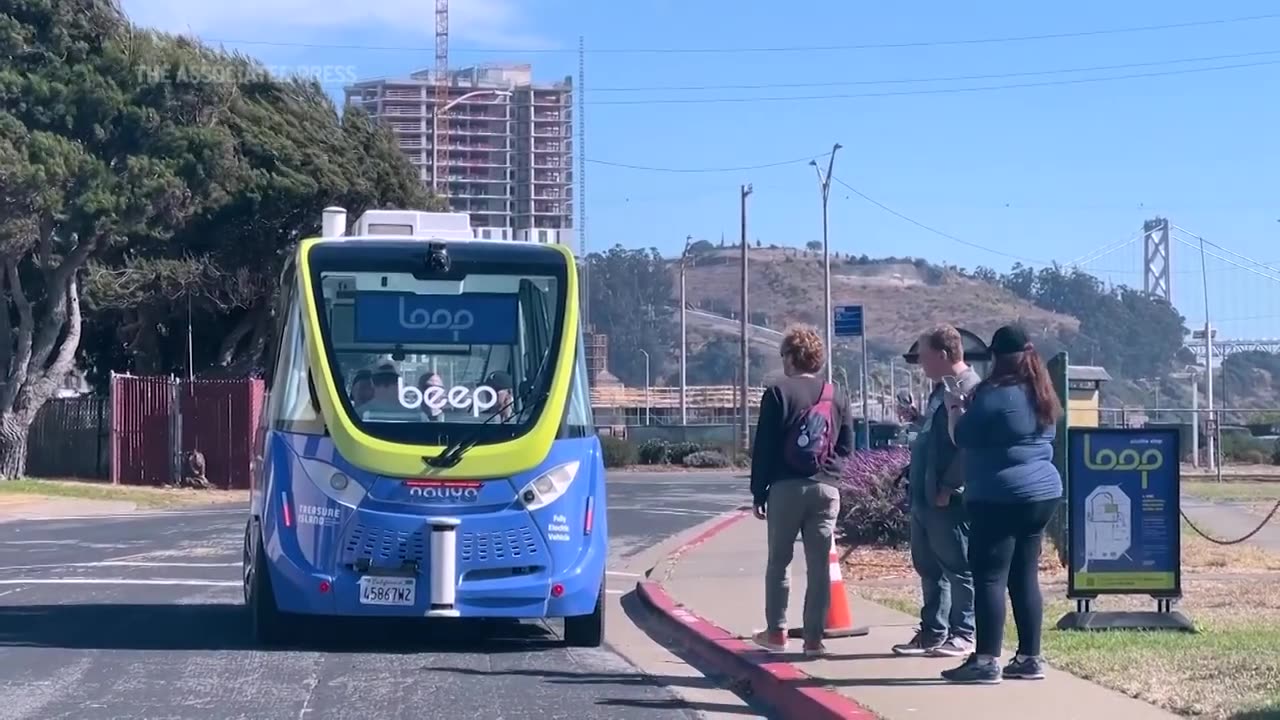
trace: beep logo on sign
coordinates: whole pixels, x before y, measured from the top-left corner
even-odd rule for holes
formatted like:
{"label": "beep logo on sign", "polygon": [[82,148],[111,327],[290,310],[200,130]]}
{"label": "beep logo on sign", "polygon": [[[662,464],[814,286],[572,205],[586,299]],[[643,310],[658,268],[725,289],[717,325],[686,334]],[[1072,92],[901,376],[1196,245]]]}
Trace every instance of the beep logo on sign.
{"label": "beep logo on sign", "polygon": [[1093,453],[1091,445],[1091,434],[1084,434],[1083,453],[1085,466],[1091,470],[1113,472],[1126,472],[1137,471],[1141,473],[1142,489],[1148,489],[1149,481],[1149,473],[1162,467],[1164,463],[1164,452],[1155,448],[1149,448],[1142,451],[1130,448],[1118,452],[1105,448]]}

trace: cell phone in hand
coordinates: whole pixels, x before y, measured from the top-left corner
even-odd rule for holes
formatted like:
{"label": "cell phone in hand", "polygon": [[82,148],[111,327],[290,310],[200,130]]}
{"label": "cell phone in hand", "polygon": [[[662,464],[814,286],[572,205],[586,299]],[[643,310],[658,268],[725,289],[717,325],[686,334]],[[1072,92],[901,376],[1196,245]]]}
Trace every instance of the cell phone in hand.
{"label": "cell phone in hand", "polygon": [[909,408],[913,406],[914,402],[910,393],[905,390],[900,390],[896,396],[896,400],[899,406],[903,408]]}
{"label": "cell phone in hand", "polygon": [[954,376],[943,376],[942,380],[945,388],[948,392],[955,393],[960,393],[961,391],[958,379]]}

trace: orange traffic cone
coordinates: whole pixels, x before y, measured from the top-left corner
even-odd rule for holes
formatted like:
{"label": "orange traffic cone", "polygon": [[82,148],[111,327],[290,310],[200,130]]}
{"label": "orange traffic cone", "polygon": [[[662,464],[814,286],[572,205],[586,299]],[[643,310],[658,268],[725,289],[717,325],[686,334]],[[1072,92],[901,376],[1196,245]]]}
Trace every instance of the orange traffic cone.
{"label": "orange traffic cone", "polygon": [[[869,627],[855,627],[844,583],[835,541],[833,536],[829,555],[830,601],[826,615],[823,636],[827,639],[864,636],[869,634]],[[803,628],[790,628],[787,635],[792,638],[803,638]]]}

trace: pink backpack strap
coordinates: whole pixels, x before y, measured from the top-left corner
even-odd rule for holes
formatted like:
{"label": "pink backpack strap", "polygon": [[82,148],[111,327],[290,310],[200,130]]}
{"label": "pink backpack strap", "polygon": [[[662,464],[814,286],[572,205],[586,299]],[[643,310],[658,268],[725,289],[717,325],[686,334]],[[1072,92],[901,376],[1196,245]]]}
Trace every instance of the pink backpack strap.
{"label": "pink backpack strap", "polygon": [[828,403],[832,401],[834,396],[834,388],[832,383],[824,383],[818,403]]}

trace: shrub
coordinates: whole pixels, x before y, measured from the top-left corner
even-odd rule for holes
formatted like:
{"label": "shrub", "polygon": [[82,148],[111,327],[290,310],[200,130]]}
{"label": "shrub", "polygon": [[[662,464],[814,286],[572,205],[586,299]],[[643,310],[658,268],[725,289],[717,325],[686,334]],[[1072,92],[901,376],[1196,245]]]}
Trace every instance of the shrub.
{"label": "shrub", "polygon": [[1266,443],[1243,433],[1223,433],[1221,440],[1221,453],[1223,458],[1229,462],[1244,463],[1266,463],[1269,453]]}
{"label": "shrub", "polygon": [[858,452],[848,462],[841,485],[841,506],[836,533],[847,544],[899,547],[910,540],[909,509],[905,483],[899,482],[899,476],[910,460],[909,451],[902,447]]}
{"label": "shrub", "polygon": [[727,457],[719,451],[713,450],[696,451],[688,455],[683,459],[683,463],[686,467],[695,468],[723,468],[729,466],[729,461]]}
{"label": "shrub", "polygon": [[1276,465],[1280,465],[1280,439],[1277,439],[1274,444],[1271,457],[1272,464]]}
{"label": "shrub", "polygon": [[669,461],[670,453],[670,445],[664,440],[655,438],[647,440],[640,444],[638,451],[638,455],[640,463],[646,465],[652,465],[665,464]]}
{"label": "shrub", "polygon": [[697,443],[689,442],[678,442],[670,445],[668,451],[668,458],[671,463],[676,464],[683,464],[684,460],[690,455],[703,450],[709,450],[713,448],[705,448]]}
{"label": "shrub", "polygon": [[623,439],[611,436],[601,436],[599,439],[601,444],[603,461],[606,468],[617,468],[626,467],[634,464],[636,459],[636,452],[632,444]]}

